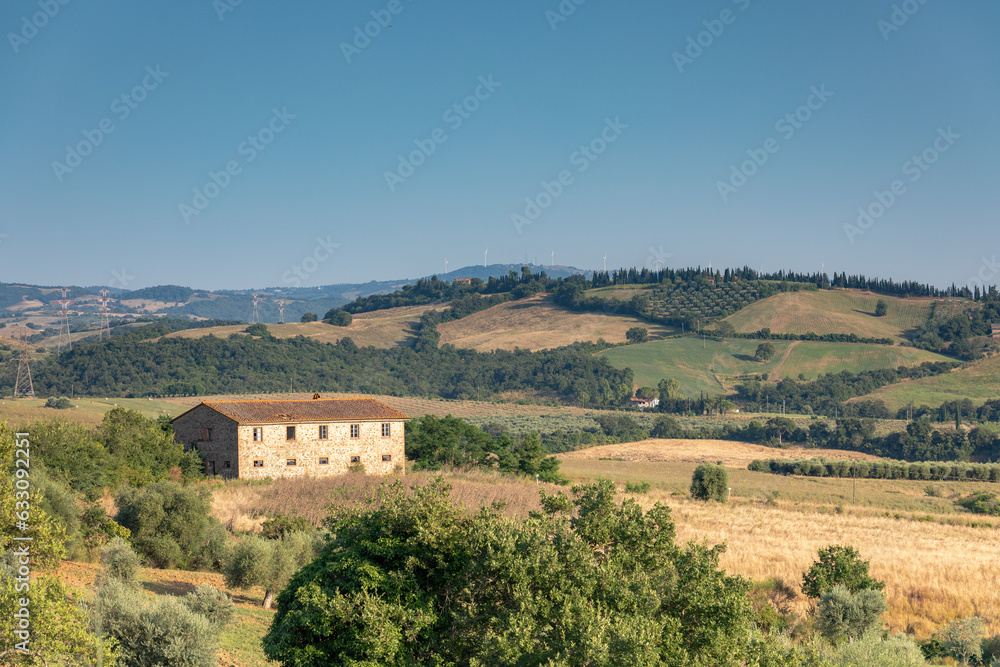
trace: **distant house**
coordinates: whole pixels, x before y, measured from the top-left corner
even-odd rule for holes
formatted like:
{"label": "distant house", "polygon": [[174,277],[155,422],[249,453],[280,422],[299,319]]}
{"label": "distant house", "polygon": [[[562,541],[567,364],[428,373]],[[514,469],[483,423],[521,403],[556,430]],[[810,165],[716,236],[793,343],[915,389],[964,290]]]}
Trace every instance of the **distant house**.
{"label": "distant house", "polygon": [[645,409],[654,408],[658,406],[660,402],[659,398],[644,399],[632,397],[634,398],[629,399],[629,403],[630,407],[638,409]]}
{"label": "distant house", "polygon": [[453,280],[453,284],[471,284],[472,280],[472,279],[468,277],[463,277],[465,278],[457,278]]}
{"label": "distant house", "polygon": [[400,469],[405,463],[404,426],[409,416],[376,400],[367,398],[323,399],[318,397],[311,400],[251,400],[203,402],[172,420],[175,440],[186,446],[197,447],[205,462],[205,473],[231,478],[253,479],[301,476],[328,476],[341,474],[360,464],[367,473],[384,474]]}
{"label": "distant house", "polygon": [[994,339],[1000,339],[1000,324],[991,324],[991,337]]}

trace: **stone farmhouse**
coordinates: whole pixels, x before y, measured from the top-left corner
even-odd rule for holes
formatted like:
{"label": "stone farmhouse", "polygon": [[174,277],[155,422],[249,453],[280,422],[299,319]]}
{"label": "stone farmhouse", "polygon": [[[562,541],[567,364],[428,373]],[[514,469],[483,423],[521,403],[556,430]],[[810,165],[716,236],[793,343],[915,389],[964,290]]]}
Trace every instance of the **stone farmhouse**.
{"label": "stone farmhouse", "polygon": [[205,461],[206,474],[245,479],[339,475],[358,465],[370,474],[385,474],[403,470],[405,465],[404,426],[409,416],[376,400],[367,398],[323,399],[317,394],[313,400],[249,400],[204,402],[173,419],[174,439],[187,447],[197,447]]}

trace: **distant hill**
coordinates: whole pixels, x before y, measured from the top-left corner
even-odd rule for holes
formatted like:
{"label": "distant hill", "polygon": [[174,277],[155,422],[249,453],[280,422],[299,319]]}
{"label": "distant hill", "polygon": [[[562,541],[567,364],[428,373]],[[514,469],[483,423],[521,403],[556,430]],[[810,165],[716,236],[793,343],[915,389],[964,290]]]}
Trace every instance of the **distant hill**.
{"label": "distant hill", "polygon": [[944,403],[968,398],[978,405],[989,399],[996,399],[1000,393],[1000,355],[995,355],[990,357],[969,363],[948,373],[936,376],[907,381],[883,387],[869,394],[854,400],[878,399],[884,401],[891,411],[897,410],[912,402],[915,407],[926,405],[936,407]]}

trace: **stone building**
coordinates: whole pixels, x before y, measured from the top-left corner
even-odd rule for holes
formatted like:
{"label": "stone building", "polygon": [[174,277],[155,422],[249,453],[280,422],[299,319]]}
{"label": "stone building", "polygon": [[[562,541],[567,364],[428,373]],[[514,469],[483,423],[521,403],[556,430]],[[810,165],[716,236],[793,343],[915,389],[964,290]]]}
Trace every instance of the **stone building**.
{"label": "stone building", "polygon": [[317,397],[311,400],[249,400],[204,402],[173,419],[174,438],[186,447],[194,446],[199,449],[205,462],[207,474],[216,474],[224,477],[253,479],[300,476],[325,476],[342,474],[358,464],[369,474],[384,474],[403,470],[405,465],[404,426],[408,416],[376,400],[367,398],[324,399]]}

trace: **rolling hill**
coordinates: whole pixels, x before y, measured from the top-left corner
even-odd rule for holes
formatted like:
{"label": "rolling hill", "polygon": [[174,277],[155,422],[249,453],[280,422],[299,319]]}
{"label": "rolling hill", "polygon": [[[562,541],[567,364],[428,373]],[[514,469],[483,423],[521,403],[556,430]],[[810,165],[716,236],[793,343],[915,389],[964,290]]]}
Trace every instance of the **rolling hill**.
{"label": "rolling hill", "polygon": [[653,338],[659,338],[674,333],[671,328],[646,322],[633,317],[599,313],[577,313],[555,305],[549,295],[537,295],[532,297],[502,304],[457,320],[439,325],[442,344],[447,343],[460,347],[488,351],[499,349],[512,350],[516,347],[533,350],[548,349],[571,344],[580,341],[597,341],[600,337],[609,342],[624,342],[627,329],[638,326],[645,328]]}
{"label": "rolling hill", "polygon": [[[941,299],[929,298],[894,298],[857,290],[840,289],[835,290],[784,292],[751,304],[725,319],[732,324],[737,333],[753,333],[767,327],[774,333],[806,334],[810,332],[818,334],[853,333],[861,337],[903,339],[906,333],[928,320],[932,305]],[[875,307],[879,299],[886,302],[889,311],[882,317],[874,317]]]}
{"label": "rolling hill", "polygon": [[995,355],[965,365],[942,375],[906,381],[884,387],[872,393],[854,400],[878,399],[884,401],[890,410],[896,410],[912,402],[915,406],[926,405],[936,407],[942,403],[969,398],[975,403],[982,403],[989,399],[1000,399],[1000,355]]}
{"label": "rolling hill", "polygon": [[918,365],[927,361],[948,361],[947,357],[909,347],[841,343],[772,341],[776,353],[770,361],[761,363],[752,358],[760,341],[741,339],[719,340],[685,337],[614,348],[599,353],[617,368],[632,368],[636,383],[642,386],[656,386],[660,379],[673,378],[681,384],[680,392],[687,397],[697,396],[702,392],[713,396],[727,393],[739,375],[767,373],[771,380],[778,378],[798,378],[800,373],[807,379],[814,379],[821,373],[835,373],[845,370],[854,372],[907,365]]}
{"label": "rolling hill", "polygon": [[[345,337],[350,337],[359,347],[370,346],[386,349],[406,342],[413,337],[412,330],[423,313],[434,308],[441,309],[447,305],[434,305],[401,307],[355,315],[350,326],[344,327],[334,326],[321,322],[273,324],[267,324],[268,331],[277,338],[292,338],[300,335],[320,342],[335,343]],[[225,338],[232,334],[245,334],[247,325],[224,326],[182,330],[167,335],[166,337],[198,338],[210,335]]]}

